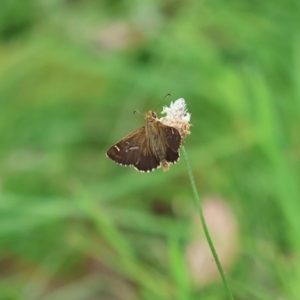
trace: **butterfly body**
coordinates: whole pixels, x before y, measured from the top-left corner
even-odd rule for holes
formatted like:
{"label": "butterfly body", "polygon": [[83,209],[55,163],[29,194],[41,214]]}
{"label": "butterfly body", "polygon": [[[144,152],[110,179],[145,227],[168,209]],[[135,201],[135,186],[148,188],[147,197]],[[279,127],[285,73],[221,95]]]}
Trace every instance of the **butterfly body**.
{"label": "butterfly body", "polygon": [[156,113],[150,109],[145,115],[146,125],[137,129],[114,145],[107,151],[107,156],[115,162],[125,166],[132,166],[137,170],[143,172],[149,172],[161,167],[166,172],[169,168],[169,164],[175,164],[179,159],[179,151],[181,142],[181,138],[180,134],[176,128],[164,125],[157,117]]}

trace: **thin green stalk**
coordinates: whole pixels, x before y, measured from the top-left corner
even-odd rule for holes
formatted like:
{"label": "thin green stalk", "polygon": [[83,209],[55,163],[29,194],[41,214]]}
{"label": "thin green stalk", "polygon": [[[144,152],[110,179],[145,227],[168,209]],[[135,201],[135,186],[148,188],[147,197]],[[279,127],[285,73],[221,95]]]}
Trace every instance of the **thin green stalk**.
{"label": "thin green stalk", "polygon": [[205,235],[212,253],[218,269],[224,285],[226,289],[229,299],[234,300],[233,296],[227,283],[227,281],[223,270],[217,254],[212,241],[208,230],[203,212],[200,198],[197,189],[195,182],[190,165],[189,163],[187,154],[184,146],[183,145],[182,149],[187,166],[189,176],[193,191],[196,205],[197,206],[200,217],[200,218]]}

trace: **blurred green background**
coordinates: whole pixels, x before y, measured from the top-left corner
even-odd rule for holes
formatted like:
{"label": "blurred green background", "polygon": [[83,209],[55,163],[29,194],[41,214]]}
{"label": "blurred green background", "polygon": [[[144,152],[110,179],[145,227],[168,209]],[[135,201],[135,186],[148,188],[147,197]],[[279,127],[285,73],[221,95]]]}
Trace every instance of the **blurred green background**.
{"label": "blurred green background", "polygon": [[183,96],[192,115],[192,134],[186,138],[185,146],[204,205],[207,221],[235,299],[300,299],[300,193],[299,188],[300,138],[299,131],[300,109],[300,33],[299,2],[287,0],[269,1],[230,1],[162,0],[135,1],[121,0],[106,1],[86,0],[1,0],[0,5],[0,300],[41,299],[103,300],[125,299],[159,300],[168,299],[228,299],[207,247],[198,219],[184,159],[164,174],[160,169],[147,175],[118,166],[105,157],[106,150],[114,143],[144,123],[143,117],[131,113],[136,109],[142,112],[156,108],[166,93],[172,93],[164,105]]}

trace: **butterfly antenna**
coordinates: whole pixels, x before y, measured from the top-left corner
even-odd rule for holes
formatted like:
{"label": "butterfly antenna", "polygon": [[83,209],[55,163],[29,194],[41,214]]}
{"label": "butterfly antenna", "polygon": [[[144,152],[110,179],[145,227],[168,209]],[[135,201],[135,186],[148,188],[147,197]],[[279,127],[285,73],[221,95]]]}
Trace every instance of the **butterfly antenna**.
{"label": "butterfly antenna", "polygon": [[170,94],[169,93],[165,95],[163,99],[155,109],[156,111],[157,109],[164,101],[164,100],[170,96],[172,95]]}
{"label": "butterfly antenna", "polygon": [[[160,106],[167,97],[171,96],[172,95],[168,93],[168,94],[165,95],[163,99],[156,108],[155,110]],[[139,113],[137,114],[144,115],[142,114],[138,111],[138,110],[134,110],[133,112],[134,114]]]}
{"label": "butterfly antenna", "polygon": [[134,110],[133,112],[134,114],[137,113],[141,115],[144,115],[142,114],[137,110]]}

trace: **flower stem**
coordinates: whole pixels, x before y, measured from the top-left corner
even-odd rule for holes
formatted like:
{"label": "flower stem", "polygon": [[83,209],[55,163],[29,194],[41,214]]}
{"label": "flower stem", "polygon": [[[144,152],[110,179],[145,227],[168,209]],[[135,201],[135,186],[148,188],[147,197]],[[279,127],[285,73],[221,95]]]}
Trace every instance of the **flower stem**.
{"label": "flower stem", "polygon": [[190,165],[189,163],[187,154],[184,146],[182,146],[182,149],[186,163],[188,171],[189,177],[192,187],[194,195],[195,201],[200,217],[200,218],[206,238],[210,248],[215,261],[221,277],[226,290],[229,297],[229,299],[234,300],[233,296],[227,283],[227,281],[223,270],[217,254],[212,241],[208,230],[203,212],[200,198],[197,189],[195,182]]}

